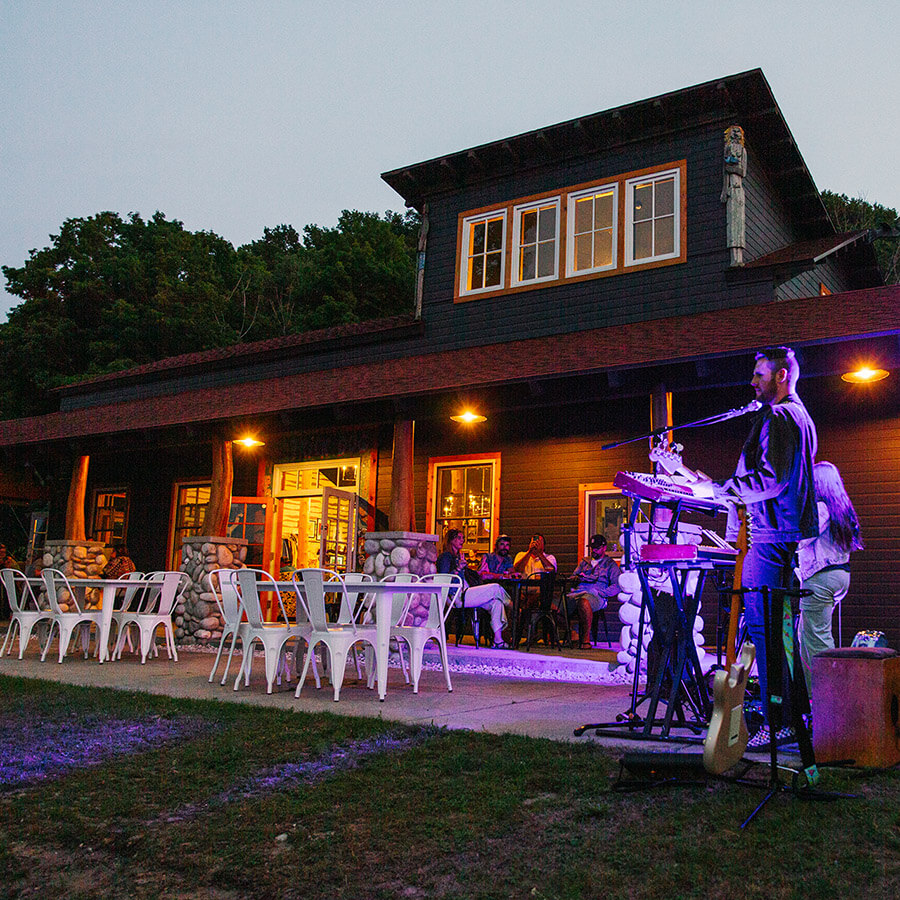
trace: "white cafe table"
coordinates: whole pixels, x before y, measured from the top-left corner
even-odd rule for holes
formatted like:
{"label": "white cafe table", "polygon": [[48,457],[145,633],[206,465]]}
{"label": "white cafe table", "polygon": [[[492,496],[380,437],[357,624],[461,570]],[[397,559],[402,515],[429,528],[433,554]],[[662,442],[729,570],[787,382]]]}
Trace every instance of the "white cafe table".
{"label": "white cafe table", "polygon": [[[428,582],[390,582],[374,581],[362,583],[355,582],[346,586],[346,592],[362,596],[374,595],[376,634],[376,672],[379,700],[384,702],[387,683],[390,635],[392,623],[392,597],[397,594],[416,594],[429,593],[438,596],[448,585]],[[276,581],[279,591],[295,591],[296,587],[293,581]],[[264,589],[264,583],[260,583],[260,590]],[[331,584],[326,584],[326,588],[331,588]],[[327,590],[329,593],[338,591]]]}
{"label": "white cafe table", "polygon": [[[113,579],[83,578],[67,578],[68,584],[73,588],[96,589],[101,590],[101,620],[98,650],[98,661],[102,664],[105,660],[110,658],[108,646],[115,601],[117,591],[138,586],[143,590],[146,587],[163,585],[163,575],[156,578],[143,579],[139,581],[125,578]],[[29,579],[32,584],[44,586],[43,578]]]}

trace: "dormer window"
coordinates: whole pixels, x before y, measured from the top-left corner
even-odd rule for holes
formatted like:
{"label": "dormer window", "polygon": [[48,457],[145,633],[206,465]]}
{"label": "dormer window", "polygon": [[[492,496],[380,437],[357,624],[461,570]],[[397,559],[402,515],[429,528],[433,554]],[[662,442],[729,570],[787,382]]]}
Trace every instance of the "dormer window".
{"label": "dormer window", "polygon": [[625,264],[629,266],[679,257],[680,217],[680,172],[676,169],[649,176],[629,179],[625,185],[626,207]]}
{"label": "dormer window", "polygon": [[557,279],[558,274],[560,199],[556,197],[548,200],[520,205],[514,208],[513,231],[514,264],[512,286]]}
{"label": "dormer window", "polygon": [[462,242],[466,250],[465,265],[461,273],[460,294],[474,294],[496,290],[504,286],[505,278],[506,210],[484,213],[466,218],[463,222],[462,233]]}

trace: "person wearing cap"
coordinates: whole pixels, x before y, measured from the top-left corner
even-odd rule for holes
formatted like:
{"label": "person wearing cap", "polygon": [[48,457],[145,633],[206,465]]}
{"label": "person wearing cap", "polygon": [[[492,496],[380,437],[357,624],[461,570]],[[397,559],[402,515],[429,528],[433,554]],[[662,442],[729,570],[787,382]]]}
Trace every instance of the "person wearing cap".
{"label": "person wearing cap", "polygon": [[[580,647],[588,650],[591,646],[589,638],[593,613],[605,609],[610,598],[618,594],[620,569],[617,563],[607,555],[607,538],[601,534],[594,534],[589,541],[590,554],[579,562],[572,575],[576,582],[574,588],[568,593],[567,604],[569,616],[577,615],[581,638]],[[572,641],[577,640],[573,628]]]}
{"label": "person wearing cap", "polygon": [[513,560],[510,550],[510,539],[508,535],[502,533],[496,540],[494,546],[494,552],[485,554],[482,558],[480,566],[479,573],[484,581],[494,581],[515,574]]}

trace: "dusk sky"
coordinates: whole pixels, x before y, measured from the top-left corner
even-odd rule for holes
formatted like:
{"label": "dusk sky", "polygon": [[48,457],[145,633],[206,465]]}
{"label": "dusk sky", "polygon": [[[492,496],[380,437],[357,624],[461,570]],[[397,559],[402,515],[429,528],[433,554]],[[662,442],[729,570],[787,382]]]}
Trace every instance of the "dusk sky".
{"label": "dusk sky", "polygon": [[[267,225],[334,225],[342,209],[402,210],[404,202],[380,178],[380,172],[752,68],[761,66],[818,187],[900,208],[897,149],[900,145],[898,19],[896,0],[714,3],[502,0],[342,2],[208,2],[201,0],[132,3],[79,0],[0,0],[0,95],[4,127],[0,147],[0,264],[22,266],[32,248],[46,247],[65,219],[109,210],[151,216],[157,209],[192,230],[211,230],[237,245],[259,238]],[[19,299],[0,293],[0,321]]]}

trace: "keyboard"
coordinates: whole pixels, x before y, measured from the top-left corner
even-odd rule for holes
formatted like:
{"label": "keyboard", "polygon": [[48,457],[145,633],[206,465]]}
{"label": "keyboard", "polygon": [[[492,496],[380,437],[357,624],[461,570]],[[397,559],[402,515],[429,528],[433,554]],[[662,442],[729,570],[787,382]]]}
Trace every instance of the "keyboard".
{"label": "keyboard", "polygon": [[711,485],[706,482],[692,485],[678,482],[667,476],[635,472],[618,472],[612,483],[624,493],[637,499],[668,504],[681,503],[683,508],[695,509],[714,513],[728,511],[728,503],[713,498]]}

